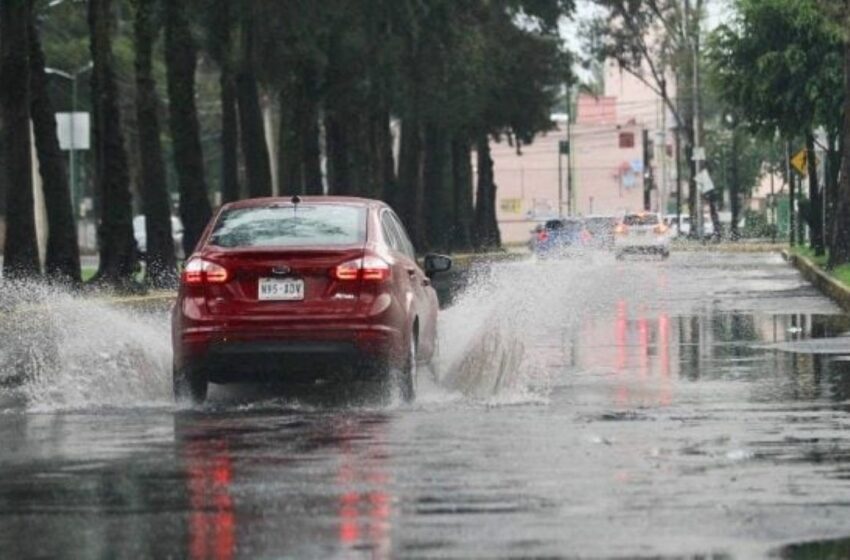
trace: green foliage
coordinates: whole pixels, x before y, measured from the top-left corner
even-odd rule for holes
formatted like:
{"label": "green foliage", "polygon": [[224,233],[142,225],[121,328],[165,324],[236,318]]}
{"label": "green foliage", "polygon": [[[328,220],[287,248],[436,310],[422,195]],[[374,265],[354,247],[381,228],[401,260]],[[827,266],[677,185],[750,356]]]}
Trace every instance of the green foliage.
{"label": "green foliage", "polygon": [[711,83],[728,105],[737,109],[754,131],[771,136],[778,129],[786,136],[800,135],[822,124],[829,130],[836,130],[840,125],[843,91],[842,32],[817,0],[736,0],[736,16],[733,22],[719,27],[709,38],[709,53]]}

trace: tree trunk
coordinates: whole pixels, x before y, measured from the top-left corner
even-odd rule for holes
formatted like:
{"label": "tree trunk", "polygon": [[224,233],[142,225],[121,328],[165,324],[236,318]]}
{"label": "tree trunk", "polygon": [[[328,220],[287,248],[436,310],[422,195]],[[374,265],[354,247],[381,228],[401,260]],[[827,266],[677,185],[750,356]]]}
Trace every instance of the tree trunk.
{"label": "tree trunk", "polygon": [[204,175],[203,159],[195,101],[195,89],[194,80],[196,64],[196,48],[184,13],[185,5],[179,0],[165,0],[165,49],[167,84],[169,100],[169,121],[173,142],[180,197],[180,214],[184,228],[183,244],[187,256],[192,252],[211,216],[211,210]]}
{"label": "tree trunk", "polygon": [[827,213],[825,217],[825,229],[824,234],[825,240],[825,244],[831,252],[835,246],[833,237],[834,231],[835,214],[838,198],[838,189],[839,173],[841,165],[841,158],[843,143],[843,138],[839,132],[832,132],[829,136],[829,145],[827,154],[826,185],[826,205]]}
{"label": "tree trunk", "polygon": [[70,190],[64,156],[60,148],[56,130],[55,113],[48,94],[44,57],[34,20],[31,20],[29,29],[30,59],[30,109],[48,220],[48,233],[45,264],[45,272],[48,279],[77,286],[81,282],[79,248]]}
{"label": "tree trunk", "polygon": [[497,187],[494,181],[493,164],[489,143],[488,135],[481,135],[477,142],[478,180],[475,210],[474,233],[475,248],[480,251],[492,250],[501,248],[501,242],[496,213],[496,199]]}
{"label": "tree trunk", "polygon": [[347,195],[354,194],[351,190],[351,170],[348,159],[348,140],[346,136],[346,128],[341,121],[331,110],[325,117],[326,145],[328,173],[329,193],[335,195]]}
{"label": "tree trunk", "polygon": [[152,73],[152,48],[158,31],[153,19],[157,0],[136,0],[136,10],[134,26],[135,50],[136,107],[141,165],[141,180],[140,191],[145,218],[146,238],[146,259],[148,280],[155,288],[173,286],[176,281],[176,270],[175,251],[171,221],[171,208],[162,153],[158,112],[159,102]]}
{"label": "tree trunk", "polygon": [[287,196],[303,193],[303,179],[302,168],[303,164],[299,109],[303,100],[299,94],[299,89],[293,79],[281,89],[279,96],[279,111],[280,115],[279,136],[277,155],[278,159],[278,181],[280,188],[280,193]]}
{"label": "tree trunk", "polygon": [[719,242],[721,240],[722,232],[722,225],[719,218],[717,199],[717,190],[708,193],[707,199],[709,204],[709,213],[713,228],[712,238],[715,242]]}
{"label": "tree trunk", "polygon": [[822,201],[819,186],[817,170],[817,162],[815,152],[814,134],[810,132],[806,136],[807,165],[809,188],[809,206],[808,219],[810,230],[811,240],[810,238],[811,246],[817,256],[822,256],[825,250],[823,232],[822,209]]}
{"label": "tree trunk", "polygon": [[213,5],[215,12],[210,23],[208,42],[208,50],[219,67],[219,78],[221,109],[221,198],[223,203],[231,202],[240,199],[238,148],[238,124],[236,90],[233,57],[233,21],[235,9],[232,0],[216,0]]}
{"label": "tree trunk", "polygon": [[241,198],[238,169],[238,146],[239,138],[237,108],[237,100],[235,79],[230,62],[226,62],[221,68],[220,80],[222,111],[222,131],[221,136],[222,158],[222,199],[224,203],[235,201]]}
{"label": "tree trunk", "polygon": [[787,176],[789,188],[789,242],[792,247],[796,244],[796,214],[795,210],[796,196],[796,176],[790,164],[792,156],[790,138],[786,143],[786,156]]}
{"label": "tree trunk", "polygon": [[231,68],[227,65],[222,68],[220,78],[222,113],[222,134],[221,138],[222,156],[222,200],[225,203],[241,199],[238,168],[238,147],[239,139],[236,90],[235,79]]}
{"label": "tree trunk", "polygon": [[427,248],[427,242],[424,224],[423,208],[424,196],[423,167],[422,153],[423,151],[421,126],[415,116],[411,116],[403,121],[401,131],[399,162],[398,198],[393,204],[400,214],[418,252],[424,252]]}
{"label": "tree trunk", "polygon": [[95,165],[95,189],[100,193],[100,222],[98,232],[100,251],[99,269],[94,280],[120,288],[127,288],[132,284],[137,258],[136,246],[132,228],[132,203],[130,190],[127,154],[125,150],[113,63],[111,40],[111,0],[89,0],[88,20],[91,38],[90,45],[93,67],[91,80],[93,117],[94,125],[93,130]]}
{"label": "tree trunk", "polygon": [[[240,67],[236,77],[236,83],[242,150],[245,163],[248,186],[247,191],[251,197],[272,196],[272,183],[269,152],[267,147],[258,87],[254,70],[253,21],[251,14],[246,12],[243,16],[242,36],[242,53],[240,59]],[[250,12],[251,6],[245,6],[244,11]]]}
{"label": "tree trunk", "polygon": [[321,154],[319,120],[319,90],[315,68],[306,65],[301,71],[302,102],[299,110],[302,165],[302,174],[305,192],[310,195],[321,195],[324,191],[321,164]]}
{"label": "tree trunk", "polygon": [[6,235],[4,247],[3,276],[7,279],[34,277],[40,275],[40,268],[33,205],[33,173],[31,162],[28,49],[20,47],[29,43],[28,34],[31,10],[30,0],[12,2],[0,2],[0,102],[3,127],[2,147],[4,151],[5,170],[9,187],[6,200]]}
{"label": "tree trunk", "polygon": [[731,180],[729,185],[730,191],[731,215],[730,236],[732,240],[736,241],[740,238],[740,234],[738,226],[740,211],[740,190],[738,168],[738,157],[739,135],[737,128],[733,128],[732,133],[731,166]]}
{"label": "tree trunk", "polygon": [[462,135],[455,135],[452,140],[452,192],[453,196],[452,231],[452,251],[468,251],[472,249],[471,230],[471,224],[473,212],[471,151],[469,143]]}
{"label": "tree trunk", "polygon": [[428,123],[425,127],[424,177],[427,196],[425,207],[426,231],[428,238],[429,247],[442,251],[447,251],[451,248],[452,228],[453,223],[452,218],[454,203],[452,189],[452,152],[451,139],[445,128],[433,123]]}
{"label": "tree trunk", "polygon": [[[843,132],[843,144],[840,179],[833,223],[832,248],[829,254],[828,266],[832,268],[850,262],[850,40],[845,39],[844,48],[844,90],[845,94],[843,116],[844,121]],[[845,0],[845,12],[850,17],[850,0]]]}

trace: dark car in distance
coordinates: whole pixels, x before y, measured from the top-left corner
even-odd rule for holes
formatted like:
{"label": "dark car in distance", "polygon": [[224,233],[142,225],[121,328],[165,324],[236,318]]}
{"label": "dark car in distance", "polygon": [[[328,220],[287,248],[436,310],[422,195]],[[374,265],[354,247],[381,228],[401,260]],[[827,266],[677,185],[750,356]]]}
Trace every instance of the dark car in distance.
{"label": "dark car in distance", "polygon": [[550,219],[534,230],[530,243],[530,247],[533,253],[539,257],[549,257],[570,256],[577,254],[590,247],[591,239],[590,233],[587,229],[583,219],[579,218]]}
{"label": "dark car in distance", "polygon": [[417,365],[429,362],[435,353],[438,304],[430,276],[452,267],[449,257],[428,254],[421,269],[401,221],[389,206],[379,201],[350,197],[254,198],[224,205],[211,220],[192,255],[187,259],[172,317],[175,397],[203,403],[209,382],[226,383],[261,379],[284,383],[315,380],[325,374],[396,381],[405,400],[414,398]]}

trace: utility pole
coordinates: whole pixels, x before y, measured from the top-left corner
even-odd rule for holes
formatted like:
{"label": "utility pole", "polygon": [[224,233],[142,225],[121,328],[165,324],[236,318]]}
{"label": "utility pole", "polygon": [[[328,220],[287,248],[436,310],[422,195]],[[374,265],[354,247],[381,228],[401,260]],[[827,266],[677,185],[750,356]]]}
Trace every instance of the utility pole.
{"label": "utility pole", "polygon": [[[659,204],[658,212],[664,215],[667,211],[667,202],[669,194],[667,166],[667,122],[666,117],[667,109],[662,98],[660,103],[661,113],[661,119],[660,150],[657,151],[661,169]],[[661,84],[662,90],[666,92],[666,81],[662,78]]]}
{"label": "utility pole", "polygon": [[566,178],[567,184],[567,213],[569,216],[573,215],[573,183],[571,137],[571,121],[572,113],[570,104],[571,98],[571,90],[569,85],[566,90],[567,94],[565,99],[566,109],[566,136],[567,158]]}
{"label": "utility pole", "polygon": [[[692,31],[693,65],[693,117],[694,137],[693,156],[695,160],[695,172],[698,176],[701,170],[702,158],[701,134],[702,130],[700,99],[699,43],[700,19],[702,0],[696,0],[695,11],[690,15],[693,19],[691,27]],[[703,194],[698,190],[696,198],[697,206],[697,237],[702,241],[704,235],[703,212]]]}
{"label": "utility pole", "polygon": [[645,211],[651,211],[651,191],[653,187],[651,148],[649,138],[649,130],[645,128],[642,132],[643,158],[643,207]]}

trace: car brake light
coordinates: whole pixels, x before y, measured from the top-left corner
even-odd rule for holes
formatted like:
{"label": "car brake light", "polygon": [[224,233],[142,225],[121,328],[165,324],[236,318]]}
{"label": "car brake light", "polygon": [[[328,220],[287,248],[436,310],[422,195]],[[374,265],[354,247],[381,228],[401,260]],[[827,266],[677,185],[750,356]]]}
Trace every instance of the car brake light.
{"label": "car brake light", "polygon": [[537,238],[538,242],[544,242],[548,240],[549,236],[548,232],[546,229],[542,229],[537,233]]}
{"label": "car brake light", "polygon": [[181,275],[181,280],[184,285],[189,285],[218,284],[226,282],[229,276],[227,269],[213,262],[198,258],[193,258],[188,261]]}
{"label": "car brake light", "polygon": [[658,224],[654,229],[654,232],[658,234],[663,234],[667,232],[668,231],[668,227],[662,224]]}
{"label": "car brake light", "polygon": [[624,224],[618,224],[615,228],[614,233],[617,234],[621,235],[627,233],[628,229]]}
{"label": "car brake light", "polygon": [[366,281],[377,282],[381,282],[390,278],[391,274],[391,269],[388,263],[382,259],[376,256],[366,256],[364,257],[345,262],[332,269],[332,277],[337,280],[344,281],[350,281],[360,279]]}

